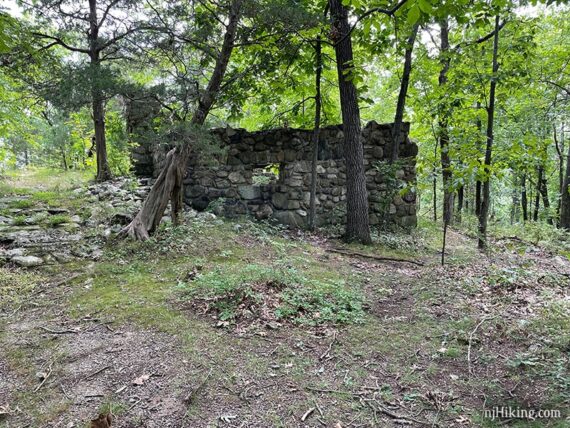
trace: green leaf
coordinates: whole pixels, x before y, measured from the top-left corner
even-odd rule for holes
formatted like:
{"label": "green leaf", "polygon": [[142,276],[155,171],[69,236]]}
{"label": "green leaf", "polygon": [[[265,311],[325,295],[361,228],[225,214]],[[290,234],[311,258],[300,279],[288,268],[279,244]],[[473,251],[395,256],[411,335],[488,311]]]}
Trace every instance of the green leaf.
{"label": "green leaf", "polygon": [[415,5],[413,6],[409,9],[407,19],[408,23],[413,25],[414,24],[419,20],[421,13],[421,12],[417,4],[413,4]]}
{"label": "green leaf", "polygon": [[429,0],[418,0],[418,5],[420,10],[425,13],[428,14],[434,13],[433,12],[433,7]]}

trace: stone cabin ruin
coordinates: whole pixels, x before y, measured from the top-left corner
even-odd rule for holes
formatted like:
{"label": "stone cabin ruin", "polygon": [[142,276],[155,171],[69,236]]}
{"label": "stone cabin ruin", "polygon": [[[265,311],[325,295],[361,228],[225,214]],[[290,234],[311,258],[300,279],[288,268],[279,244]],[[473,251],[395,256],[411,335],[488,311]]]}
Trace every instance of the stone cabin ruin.
{"label": "stone cabin ruin", "polygon": [[[227,149],[215,165],[207,165],[194,158],[190,160],[185,181],[185,202],[197,210],[203,210],[209,207],[219,214],[231,217],[248,214],[258,219],[274,219],[281,223],[301,228],[307,226],[310,194],[312,146],[312,131],[286,128],[249,132],[243,129],[222,128],[209,131]],[[366,179],[370,205],[370,225],[396,225],[404,227],[416,226],[415,159],[418,150],[417,145],[408,139],[409,123],[404,124],[400,137],[400,168],[395,172],[400,185],[409,186],[409,191],[403,193],[391,188],[385,174],[377,169],[377,163],[388,160],[392,125],[371,121],[363,129],[362,134],[364,147]],[[341,223],[346,211],[346,176],[343,155],[343,135],[342,126],[329,126],[321,129],[319,149],[317,196],[316,201],[317,225]],[[134,147],[132,155],[135,172],[140,177],[158,176],[169,147],[146,141]],[[131,115],[129,125],[129,132],[136,137],[139,126]]]}

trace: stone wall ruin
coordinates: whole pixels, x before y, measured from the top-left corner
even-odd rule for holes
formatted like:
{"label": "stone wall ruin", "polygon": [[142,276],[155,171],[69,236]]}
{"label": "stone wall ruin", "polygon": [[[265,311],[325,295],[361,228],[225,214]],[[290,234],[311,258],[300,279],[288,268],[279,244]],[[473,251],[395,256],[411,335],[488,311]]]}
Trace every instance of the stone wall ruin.
{"label": "stone wall ruin", "polygon": [[[197,210],[213,209],[215,213],[231,217],[248,214],[258,219],[274,219],[281,223],[301,228],[307,226],[310,194],[312,146],[312,131],[286,128],[252,132],[242,129],[223,128],[210,131],[226,150],[216,166],[208,165],[195,158],[190,160],[185,181],[185,202]],[[415,164],[417,145],[408,139],[409,123],[404,124],[400,137],[400,167],[395,173],[401,184],[408,186],[410,190],[404,193],[389,189],[386,178],[376,167],[378,163],[389,158],[392,124],[378,124],[372,120],[363,129],[362,134],[364,147],[366,178],[370,204],[370,225],[395,225],[412,228],[416,225]],[[322,129],[320,135],[316,208],[317,212],[316,225],[342,223],[346,208],[346,176],[343,155],[343,135],[342,126],[329,126]],[[146,144],[138,147],[133,153],[135,172],[139,175],[148,175],[151,165],[155,178],[161,169],[168,147]]]}

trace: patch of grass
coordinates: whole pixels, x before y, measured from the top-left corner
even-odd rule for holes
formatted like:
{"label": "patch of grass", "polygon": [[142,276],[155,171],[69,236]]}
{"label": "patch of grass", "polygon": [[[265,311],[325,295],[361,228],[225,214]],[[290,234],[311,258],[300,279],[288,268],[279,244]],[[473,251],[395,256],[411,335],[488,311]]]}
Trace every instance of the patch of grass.
{"label": "patch of grass", "polygon": [[65,214],[57,214],[47,217],[46,220],[45,220],[47,224],[53,227],[66,223],[70,222],[70,216]]}
{"label": "patch of grass", "polygon": [[19,200],[13,201],[9,203],[9,207],[15,209],[27,209],[33,207],[34,205],[33,201],[32,201],[28,199],[23,199]]}
{"label": "patch of grass", "polygon": [[44,203],[48,205],[54,207],[58,207],[62,205],[60,199],[62,196],[61,194],[55,191],[39,191],[32,194],[31,198],[37,202]]}
{"label": "patch of grass", "polygon": [[318,325],[327,323],[344,324],[362,321],[363,315],[362,302],[363,298],[360,292],[353,287],[349,287],[340,277],[335,281],[312,277],[292,267],[256,265],[249,265],[244,268],[237,265],[228,264],[196,277],[193,281],[180,285],[183,295],[187,298],[215,313],[220,320],[234,322],[248,317],[262,318],[266,321],[276,320],[281,321],[287,320],[296,324]]}
{"label": "patch of grass", "polygon": [[22,215],[18,215],[18,216],[13,217],[12,222],[13,225],[18,226],[22,226],[26,224],[26,216]]}
{"label": "patch of grass", "polygon": [[25,270],[12,268],[0,267],[0,307],[16,307],[23,303],[29,294],[34,291],[38,284],[42,281],[42,277],[37,273]]}

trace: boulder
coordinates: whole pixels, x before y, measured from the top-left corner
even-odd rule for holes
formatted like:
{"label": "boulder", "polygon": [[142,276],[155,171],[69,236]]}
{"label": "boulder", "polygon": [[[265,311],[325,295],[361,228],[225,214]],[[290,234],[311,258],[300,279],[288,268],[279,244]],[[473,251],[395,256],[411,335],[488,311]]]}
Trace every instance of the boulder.
{"label": "boulder", "polygon": [[42,258],[34,256],[26,256],[20,255],[22,256],[16,256],[11,259],[11,261],[22,267],[30,267],[39,266],[43,264],[44,262]]}

